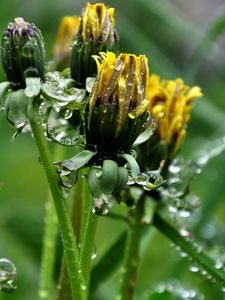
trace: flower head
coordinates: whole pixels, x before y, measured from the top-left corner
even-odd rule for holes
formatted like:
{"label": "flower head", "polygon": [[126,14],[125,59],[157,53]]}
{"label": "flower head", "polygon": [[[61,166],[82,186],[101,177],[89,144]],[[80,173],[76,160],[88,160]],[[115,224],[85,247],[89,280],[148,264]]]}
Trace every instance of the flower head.
{"label": "flower head", "polygon": [[175,80],[168,80],[160,81],[159,76],[153,75],[148,78],[147,97],[149,101],[149,110],[152,115],[152,117],[156,120],[158,124],[156,133],[159,138],[159,140],[164,142],[167,146],[167,154],[169,159],[173,158],[179,149],[186,135],[186,127],[188,122],[190,118],[190,113],[195,99],[201,97],[202,95],[201,89],[197,86],[191,87],[185,85],[182,79],[178,78]]}
{"label": "flower head", "polygon": [[92,4],[88,3],[84,9],[80,18],[80,26],[77,34],[74,39],[72,46],[71,57],[71,77],[76,80],[78,85],[84,85],[87,77],[95,76],[97,72],[95,63],[91,55],[98,54],[103,51],[111,51],[116,52],[118,48],[118,37],[117,33],[115,29],[114,10],[113,8],[109,8],[102,3]]}
{"label": "flower head", "polygon": [[4,70],[7,78],[13,85],[15,89],[25,87],[25,77],[39,77],[43,79],[45,72],[45,55],[44,44],[41,32],[35,25],[25,22],[23,18],[15,18],[15,23],[9,23],[7,30],[3,33],[2,44],[2,61]]}
{"label": "flower head", "polygon": [[148,62],[146,56],[142,55],[138,56],[123,53],[118,56],[111,52],[106,53],[100,53],[101,57],[94,55],[98,70],[98,75],[90,96],[90,100],[87,105],[86,124],[87,148],[97,148],[98,155],[102,158],[107,157],[116,157],[118,153],[125,152],[129,152],[134,142],[145,126],[148,116],[147,109],[150,102],[145,99],[146,83],[148,76]]}
{"label": "flower head", "polygon": [[77,34],[79,27],[80,21],[78,17],[76,16],[66,16],[61,19],[61,20],[55,44],[53,50],[53,62],[51,67],[57,70],[62,70],[69,66],[70,52],[70,47],[72,43],[73,37]]}

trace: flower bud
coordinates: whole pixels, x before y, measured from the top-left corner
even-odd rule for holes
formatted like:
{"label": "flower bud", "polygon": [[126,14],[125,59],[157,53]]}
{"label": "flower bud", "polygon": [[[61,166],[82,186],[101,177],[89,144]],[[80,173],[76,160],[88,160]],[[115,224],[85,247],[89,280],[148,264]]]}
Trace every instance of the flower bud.
{"label": "flower bud", "polygon": [[[187,124],[190,118],[190,113],[192,109],[194,100],[202,96],[201,90],[198,86],[190,87],[184,84],[183,80],[179,78],[175,80],[168,80],[160,81],[159,76],[151,75],[148,80],[147,90],[146,94],[149,101],[149,110],[152,116],[157,121],[157,127],[155,135],[150,143],[154,142],[154,144],[149,147],[149,151],[153,151],[153,146],[155,150],[160,148],[161,153],[159,156],[164,155],[164,157],[159,157],[159,160],[165,159],[170,160],[176,155],[182,144],[186,135],[186,130]],[[150,157],[154,159],[156,153],[151,153]],[[161,152],[162,148],[164,148],[164,154]],[[159,144],[157,149],[157,143]]]}
{"label": "flower bud", "polygon": [[76,16],[65,16],[61,20],[56,40],[53,50],[53,59],[50,68],[56,70],[61,71],[66,68],[69,67],[70,55],[70,47],[72,43],[73,37],[77,34],[79,27],[80,22],[78,17]]}
{"label": "flower bud", "polygon": [[86,148],[97,152],[97,157],[103,160],[108,158],[116,160],[118,154],[130,152],[132,145],[145,126],[147,120],[149,115],[147,109],[149,102],[145,99],[146,81],[148,74],[148,63],[147,58],[143,55],[137,56],[129,54],[121,54],[117,57],[113,52],[100,53],[101,57],[95,56],[94,58],[97,64],[98,71],[98,75],[90,96],[90,100],[87,105],[86,118],[86,137],[87,141]]}
{"label": "flower bud", "polygon": [[71,55],[71,61],[70,65],[71,69],[71,77],[78,83],[76,85],[85,86],[86,78],[95,76],[97,72],[96,65],[92,57],[92,55],[102,52],[110,51],[117,52],[118,46],[118,36],[115,28],[114,13],[114,9],[106,7],[103,3],[92,4],[88,3],[82,13],[80,20],[80,26],[77,34],[74,39],[72,46]]}
{"label": "flower bud", "polygon": [[40,30],[33,24],[25,22],[23,18],[15,18],[15,23],[9,23],[7,30],[3,33],[2,44],[2,62],[5,73],[8,81],[12,83],[14,89],[25,88],[25,77],[39,77],[43,80],[45,72],[45,54],[43,38]]}

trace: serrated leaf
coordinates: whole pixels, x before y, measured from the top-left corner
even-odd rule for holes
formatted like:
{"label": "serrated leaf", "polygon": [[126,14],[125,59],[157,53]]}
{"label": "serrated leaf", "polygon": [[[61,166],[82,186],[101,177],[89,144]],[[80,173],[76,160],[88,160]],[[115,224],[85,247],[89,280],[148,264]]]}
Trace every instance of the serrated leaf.
{"label": "serrated leaf", "polygon": [[24,91],[26,96],[31,98],[34,97],[38,96],[40,92],[41,88],[41,83],[40,78],[32,77],[28,77],[25,79],[26,83],[26,87]]}

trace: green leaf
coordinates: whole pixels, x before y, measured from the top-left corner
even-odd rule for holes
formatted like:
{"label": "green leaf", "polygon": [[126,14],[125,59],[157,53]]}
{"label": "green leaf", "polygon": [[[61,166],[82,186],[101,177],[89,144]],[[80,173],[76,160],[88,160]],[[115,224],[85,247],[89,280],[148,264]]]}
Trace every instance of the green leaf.
{"label": "green leaf", "polygon": [[124,153],[126,154],[121,154],[120,156],[126,160],[129,165],[130,169],[131,169],[131,173],[134,179],[135,178],[140,174],[140,169],[138,164],[134,157],[132,155],[128,154]]}
{"label": "green leaf", "polygon": [[91,93],[93,87],[96,80],[96,77],[87,77],[86,82],[86,89],[88,93]]}
{"label": "green leaf", "polygon": [[133,146],[137,146],[145,142],[152,136],[155,131],[156,127],[156,123],[155,122],[151,124],[145,131],[141,133],[135,141],[133,145]]}
{"label": "green leaf", "polygon": [[62,167],[70,171],[73,171],[78,169],[82,167],[89,162],[89,161],[95,154],[96,153],[89,150],[84,150],[72,158],[68,160],[64,160],[61,164]]}
{"label": "green leaf", "polygon": [[27,107],[29,98],[26,96],[23,89],[20,90],[7,93],[6,104],[6,114],[7,118],[12,125],[16,127],[17,131],[17,133],[21,132],[27,122]]}
{"label": "green leaf", "polygon": [[56,73],[47,73],[46,77],[46,81],[42,86],[42,93],[44,97],[48,100],[55,102],[56,101],[60,105],[66,105],[72,102],[76,102],[78,106],[82,106],[82,103],[81,103],[84,99],[86,94],[86,90],[82,89],[75,88],[74,85],[75,84],[74,80],[70,79],[66,79],[61,77]]}
{"label": "green leaf", "polygon": [[126,232],[122,232],[99,261],[95,267],[93,269],[91,273],[90,288],[90,293],[91,295],[95,293],[95,292],[102,283],[103,282],[109,278],[118,268],[122,262],[123,261],[125,245],[126,244],[127,234]]}
{"label": "green leaf", "polygon": [[0,109],[4,107],[6,99],[6,95],[8,91],[10,88],[10,82],[7,81],[5,82],[0,83]]}
{"label": "green leaf", "polygon": [[26,83],[26,87],[24,91],[26,96],[31,98],[34,97],[38,96],[40,92],[41,87],[41,83],[40,78],[32,77],[28,77],[25,79]]}

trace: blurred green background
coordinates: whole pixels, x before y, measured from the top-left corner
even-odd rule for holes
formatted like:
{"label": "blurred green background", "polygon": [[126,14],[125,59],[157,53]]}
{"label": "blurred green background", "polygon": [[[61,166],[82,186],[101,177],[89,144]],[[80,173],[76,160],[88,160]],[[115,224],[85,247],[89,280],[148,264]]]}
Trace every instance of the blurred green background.
{"label": "blurred green background", "polygon": [[[174,79],[181,76],[188,85],[196,84],[202,87],[205,97],[197,101],[189,127],[188,134],[182,153],[187,158],[204,149],[205,145],[217,138],[225,136],[225,33],[225,6],[223,0],[203,0],[199,1],[189,0],[131,0],[109,1],[104,2],[116,8],[116,23],[120,35],[121,51],[125,52],[144,53],[149,57],[151,73],[158,73],[163,79]],[[18,288],[13,294],[8,295],[0,294],[0,300],[29,300],[37,299],[38,281],[44,218],[44,207],[47,191],[47,186],[32,139],[28,134],[21,135],[12,141],[13,130],[1,113],[0,118],[0,257],[11,259],[16,265],[18,270],[16,280]],[[153,230],[149,230],[145,235],[142,245],[142,257],[137,288],[137,299],[145,299],[152,288],[161,282],[165,283],[178,279],[184,287],[197,289],[204,295],[206,300],[225,299],[220,287],[207,281],[197,273],[190,273],[188,261],[180,258],[179,254],[166,238]],[[205,167],[202,173],[193,183],[193,191],[201,197],[202,207],[188,222],[200,242],[210,251],[224,253],[225,245],[225,154],[223,153]],[[1,0],[0,19],[0,30],[1,34],[9,22],[18,16],[36,24],[42,31],[45,40],[48,60],[51,58],[51,52],[60,19],[63,15],[79,14],[86,1],[70,0]],[[103,217],[99,223],[96,244],[97,254],[96,263],[125,226]],[[96,294],[95,300],[108,300],[115,299],[115,287],[118,282],[118,273],[111,278]],[[0,79],[5,80],[0,66]]]}

